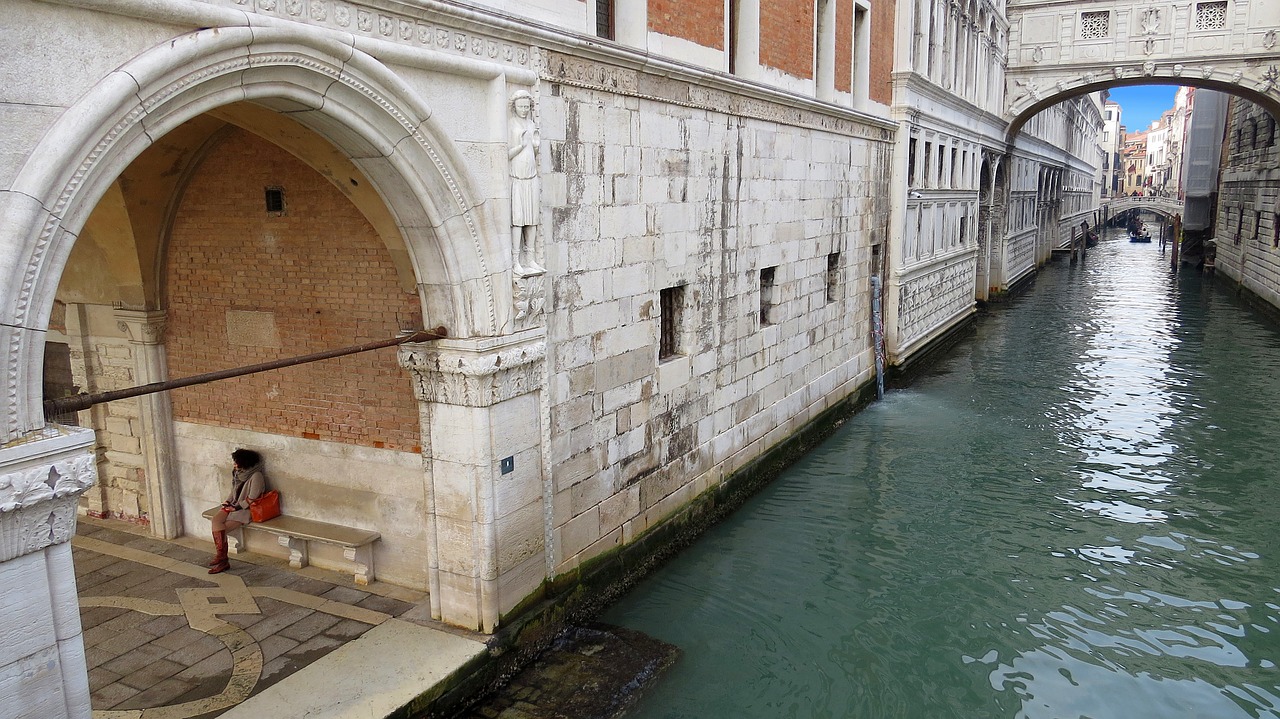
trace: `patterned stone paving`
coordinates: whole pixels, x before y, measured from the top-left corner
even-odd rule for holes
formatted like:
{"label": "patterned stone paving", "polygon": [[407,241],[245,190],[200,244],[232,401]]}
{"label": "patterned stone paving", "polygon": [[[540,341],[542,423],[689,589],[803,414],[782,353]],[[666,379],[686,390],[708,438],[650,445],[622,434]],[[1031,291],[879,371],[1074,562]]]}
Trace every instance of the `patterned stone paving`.
{"label": "patterned stone paving", "polygon": [[286,562],[248,554],[233,559],[230,572],[208,576],[206,565],[212,550],[193,539],[168,542],[134,534],[117,523],[81,518],[73,545],[94,719],[179,719],[215,717],[393,617],[432,627],[425,594],[378,582],[356,589],[350,576],[311,568],[291,571]]}

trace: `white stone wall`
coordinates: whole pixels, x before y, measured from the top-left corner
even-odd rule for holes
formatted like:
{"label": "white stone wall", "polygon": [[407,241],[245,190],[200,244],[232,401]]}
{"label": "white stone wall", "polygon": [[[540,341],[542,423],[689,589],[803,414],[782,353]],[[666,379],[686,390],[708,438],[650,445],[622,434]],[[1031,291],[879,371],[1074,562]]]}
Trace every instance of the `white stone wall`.
{"label": "white stone wall", "polygon": [[[553,284],[548,322],[551,465],[554,522],[552,556],[556,573],[630,540],[869,380],[871,373],[869,298],[870,246],[885,233],[888,149],[880,129],[760,103],[746,106],[743,114],[723,111],[740,100],[726,95],[689,106],[552,81],[543,87],[540,107],[548,153],[544,223],[550,230],[547,257]],[[662,289],[683,285],[678,355],[658,361]],[[769,325],[761,325],[761,269],[776,268]],[[651,95],[673,96],[693,88],[647,78]],[[839,252],[832,296],[828,301],[828,257]],[[837,131],[818,129],[821,123],[835,123]]]}
{"label": "white stone wall", "polygon": [[[174,429],[177,481],[183,533],[199,538],[208,537],[211,528],[201,512],[220,504],[231,488],[231,451],[244,446],[262,453],[269,485],[281,493],[282,512],[352,527],[380,531],[381,539],[373,545],[377,579],[419,589],[426,589],[425,567],[428,541],[423,519],[426,514],[422,455],[176,421]],[[350,567],[339,548],[312,542],[308,551],[312,565],[344,572]],[[250,533],[246,539],[251,552],[288,558],[288,550],[278,545],[274,536]]]}
{"label": "white stone wall", "polygon": [[[96,434],[96,452],[99,464],[99,481],[81,497],[81,511],[100,517],[110,517],[143,524],[149,522],[150,506],[145,458],[142,444],[144,436],[139,399],[133,398],[99,405],[77,413],[78,426],[93,428]],[[73,304],[67,307],[65,331],[51,333],[49,340],[67,344],[70,351],[73,382],[84,392],[92,393],[123,389],[144,383],[137,375],[136,346],[130,343],[127,331],[117,324],[113,308],[100,305]]]}
{"label": "white stone wall", "polygon": [[48,428],[26,442],[0,448],[0,588],[0,702],[4,716],[19,719],[89,718],[91,712],[88,682],[70,541],[75,529],[76,496],[94,482],[94,462],[91,450],[92,433],[86,430]]}

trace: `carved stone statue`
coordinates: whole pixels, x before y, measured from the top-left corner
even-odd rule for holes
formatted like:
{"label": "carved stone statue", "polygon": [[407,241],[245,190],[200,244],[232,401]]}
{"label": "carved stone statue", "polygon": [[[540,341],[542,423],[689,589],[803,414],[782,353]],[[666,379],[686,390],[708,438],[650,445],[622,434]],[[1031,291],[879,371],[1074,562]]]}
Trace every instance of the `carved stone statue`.
{"label": "carved stone statue", "polygon": [[545,270],[537,261],[537,227],[540,217],[540,192],[538,174],[538,157],[541,139],[533,114],[533,101],[529,91],[519,90],[513,94],[510,101],[511,115],[509,122],[509,152],[511,188],[513,270],[518,277],[542,274]]}

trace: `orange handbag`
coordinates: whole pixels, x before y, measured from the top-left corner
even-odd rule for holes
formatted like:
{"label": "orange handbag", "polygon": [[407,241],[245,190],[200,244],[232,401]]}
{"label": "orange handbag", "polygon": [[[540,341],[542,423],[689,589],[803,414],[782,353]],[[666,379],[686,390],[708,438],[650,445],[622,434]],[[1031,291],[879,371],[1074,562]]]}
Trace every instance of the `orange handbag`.
{"label": "orange handbag", "polygon": [[272,490],[265,493],[258,498],[250,501],[250,514],[252,522],[264,522],[280,515],[280,497],[278,491]]}

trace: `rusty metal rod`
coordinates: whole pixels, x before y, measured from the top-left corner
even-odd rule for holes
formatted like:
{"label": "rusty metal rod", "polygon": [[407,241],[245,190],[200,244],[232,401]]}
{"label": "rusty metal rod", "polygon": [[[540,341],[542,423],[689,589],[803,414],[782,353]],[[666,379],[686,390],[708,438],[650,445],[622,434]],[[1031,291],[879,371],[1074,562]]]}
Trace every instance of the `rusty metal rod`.
{"label": "rusty metal rod", "polygon": [[92,394],[85,393],[44,401],[43,406],[46,418],[71,412],[83,410],[97,404],[196,385],[239,376],[261,372],[414,342],[421,342],[449,337],[447,328],[440,326],[432,330],[420,330],[406,336],[267,362],[195,375],[189,377],[152,383],[135,387]]}

